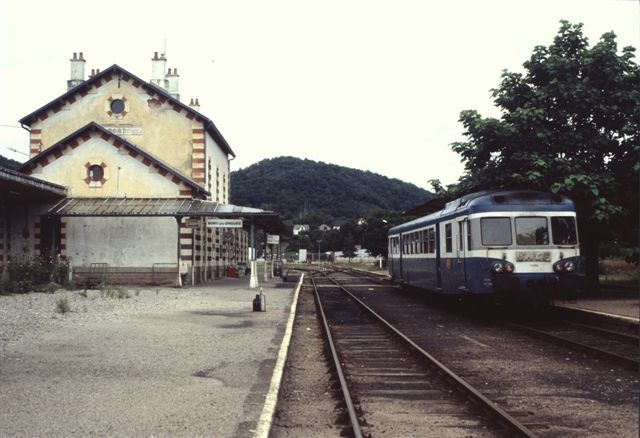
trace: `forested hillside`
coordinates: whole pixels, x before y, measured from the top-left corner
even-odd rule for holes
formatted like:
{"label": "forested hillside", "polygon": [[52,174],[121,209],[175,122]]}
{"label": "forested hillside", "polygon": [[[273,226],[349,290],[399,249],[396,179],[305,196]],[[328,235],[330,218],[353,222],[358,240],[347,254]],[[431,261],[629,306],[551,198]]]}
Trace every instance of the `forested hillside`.
{"label": "forested hillside", "polygon": [[375,209],[403,211],[422,203],[432,198],[433,194],[412,184],[373,173],[321,162],[291,157],[280,157],[268,159],[231,173],[231,203],[275,211],[285,219],[293,219],[314,214],[338,220],[355,219],[366,216]]}

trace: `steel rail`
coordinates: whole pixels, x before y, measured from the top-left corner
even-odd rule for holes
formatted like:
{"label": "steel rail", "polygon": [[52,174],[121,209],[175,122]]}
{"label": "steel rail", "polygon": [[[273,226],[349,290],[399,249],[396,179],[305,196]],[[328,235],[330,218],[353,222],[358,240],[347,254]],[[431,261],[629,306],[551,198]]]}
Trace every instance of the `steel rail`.
{"label": "steel rail", "polygon": [[586,324],[580,323],[575,322],[567,320],[560,320],[565,324],[585,329],[589,331],[607,336],[618,340],[625,343],[629,343],[637,345],[640,340],[640,336],[636,334],[630,334],[606,329]]}
{"label": "steel rail", "polygon": [[506,326],[519,331],[542,338],[548,339],[566,346],[569,347],[596,354],[615,362],[622,366],[638,371],[640,364],[638,360],[623,356],[592,346],[575,341],[570,340],[547,332],[542,330],[515,323],[505,323]]}
{"label": "steel rail", "polygon": [[329,345],[336,372],[338,376],[353,433],[355,438],[362,438],[362,433],[357,415],[340,361],[331,333],[327,319],[323,309],[322,302],[319,295],[318,289],[315,283],[315,279],[311,276],[308,276],[311,282],[314,290],[314,294],[318,304],[318,308],[322,319],[324,329]]}
{"label": "steel rail", "polygon": [[327,276],[337,286],[365,309],[381,323],[387,327],[417,352],[421,355],[452,383],[463,390],[470,398],[481,406],[482,410],[490,416],[495,418],[504,425],[510,428],[519,436],[532,437],[537,437],[535,433],[499,407],[493,402],[444,365],[401,332],[372,309],[360,300],[334,279]]}

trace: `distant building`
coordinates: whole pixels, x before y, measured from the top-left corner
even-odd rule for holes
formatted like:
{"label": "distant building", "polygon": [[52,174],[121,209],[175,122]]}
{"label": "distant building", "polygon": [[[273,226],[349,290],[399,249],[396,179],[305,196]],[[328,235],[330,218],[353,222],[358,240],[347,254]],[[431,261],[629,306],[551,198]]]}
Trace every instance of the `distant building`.
{"label": "distant building", "polygon": [[310,225],[306,224],[296,224],[293,226],[293,230],[292,232],[294,236],[298,236],[301,232],[309,232],[310,230]]}

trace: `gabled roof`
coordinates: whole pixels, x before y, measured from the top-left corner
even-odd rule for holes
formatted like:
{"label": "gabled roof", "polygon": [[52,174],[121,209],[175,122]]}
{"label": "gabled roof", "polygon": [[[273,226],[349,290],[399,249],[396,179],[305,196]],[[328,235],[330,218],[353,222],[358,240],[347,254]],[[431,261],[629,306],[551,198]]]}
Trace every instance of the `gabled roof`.
{"label": "gabled roof", "polygon": [[168,101],[170,105],[175,108],[184,109],[192,117],[203,122],[205,129],[222,149],[226,153],[235,157],[235,154],[225,139],[211,120],[189,106],[182,103],[173,97],[164,89],[139,78],[116,64],[115,64],[93,76],[77,86],[28,115],[18,121],[23,125],[30,126],[44,113],[57,107],[61,107],[67,103],[75,101],[75,95],[85,96],[86,92],[104,79],[108,81],[114,78],[127,77],[147,90],[160,96],[162,101]]}
{"label": "gabled roof", "polygon": [[175,178],[183,182],[197,192],[206,195],[211,194],[199,184],[187,176],[142,149],[94,122],[90,123],[81,128],[35,156],[23,164],[20,169],[23,172],[27,172],[34,168],[39,164],[47,165],[50,162],[62,156],[62,150],[68,146],[74,148],[84,141],[88,140],[89,136],[92,131],[97,132],[103,140],[112,139],[111,145],[118,148],[125,147],[135,156],[137,154],[143,156],[143,164],[149,165],[153,163],[160,169],[160,173],[164,175],[170,174]]}

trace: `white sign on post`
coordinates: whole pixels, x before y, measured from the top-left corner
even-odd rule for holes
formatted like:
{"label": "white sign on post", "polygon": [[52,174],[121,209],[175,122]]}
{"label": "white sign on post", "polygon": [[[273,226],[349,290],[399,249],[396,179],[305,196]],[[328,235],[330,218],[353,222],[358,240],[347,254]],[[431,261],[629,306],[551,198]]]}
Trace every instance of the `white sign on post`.
{"label": "white sign on post", "polygon": [[267,244],[274,245],[278,245],[279,243],[279,235],[273,235],[267,234]]}
{"label": "white sign on post", "polygon": [[242,219],[228,219],[212,218],[208,218],[207,221],[207,227],[212,228],[242,228],[243,224]]}

